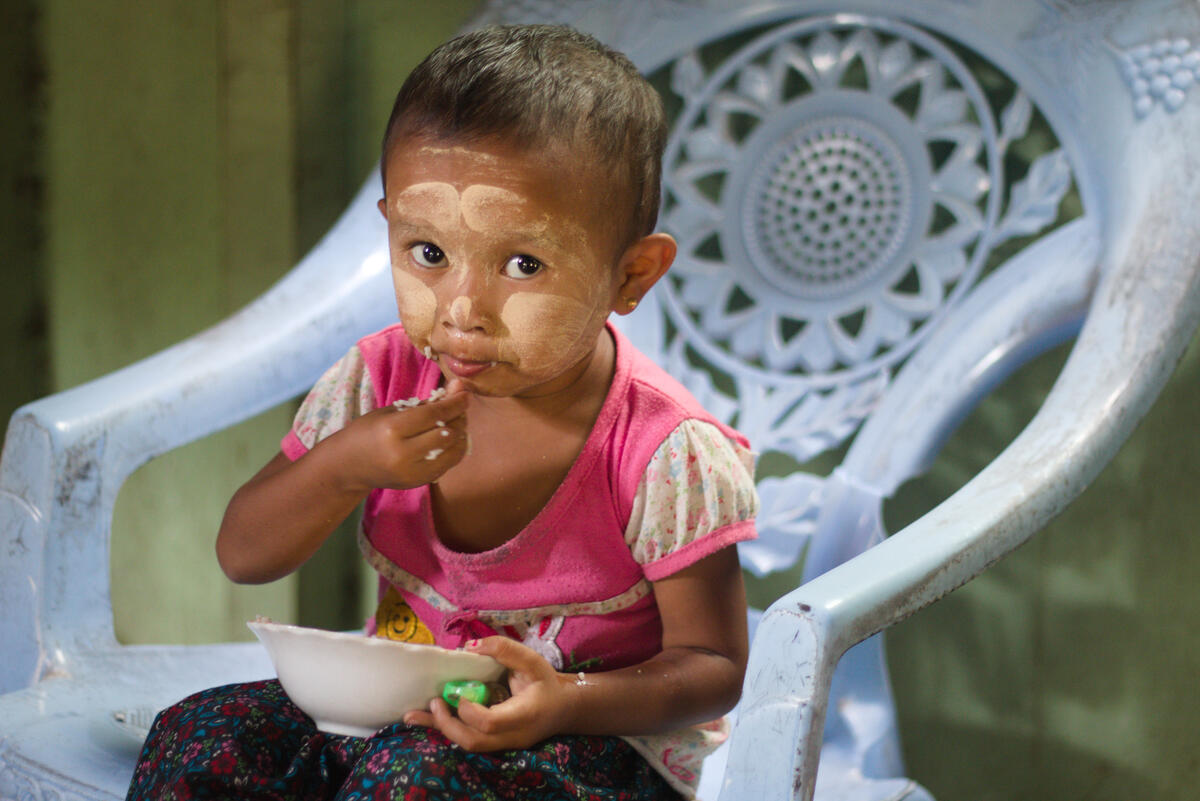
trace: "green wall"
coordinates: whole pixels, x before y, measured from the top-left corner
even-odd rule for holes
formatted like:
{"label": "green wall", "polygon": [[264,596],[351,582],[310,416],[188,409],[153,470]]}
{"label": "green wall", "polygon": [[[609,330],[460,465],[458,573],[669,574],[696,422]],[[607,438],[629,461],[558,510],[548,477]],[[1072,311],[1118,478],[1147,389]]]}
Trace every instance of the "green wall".
{"label": "green wall", "polygon": [[[0,411],[6,418],[18,404],[103,374],[215,323],[276,281],[324,231],[373,167],[377,140],[395,88],[411,65],[469,15],[476,3],[379,0],[158,0],[154,3],[9,0],[13,19],[0,30],[0,103],[10,112],[0,130],[0,268],[7,290],[0,294]],[[1200,656],[1200,598],[1194,587],[1200,559],[1193,521],[1200,448],[1196,394],[1200,349],[1193,347],[1158,405],[1095,485],[1048,530],[976,581],[894,629],[889,644],[910,771],[944,799],[1192,799],[1200,779],[1200,701],[1191,688]],[[221,577],[212,554],[212,537],[229,494],[273,453],[293,407],[288,404],[236,428],[157,459],[134,475],[119,499],[111,564],[118,634],[126,642],[199,642],[245,636],[244,619],[259,612],[326,626],[353,620],[368,593],[348,535],[340,537],[297,577],[263,588],[234,588]],[[946,495],[1002,448],[1035,409],[1063,355],[1049,356],[988,401],[952,440],[931,474],[905,488],[887,510],[893,529]]]}
{"label": "green wall", "polygon": [[[982,801],[1053,799],[1184,801],[1200,797],[1200,694],[1193,688],[1200,669],[1200,538],[1196,537],[1200,467],[1200,339],[1195,338],[1159,400],[1114,460],[1085,493],[1044,531],[970,584],[896,627],[888,642],[910,770],[942,798]],[[930,474],[902,489],[891,508],[895,528],[960,485],[987,463],[1031,416],[1053,380],[1064,353],[1047,356],[982,406],[953,439]]]}

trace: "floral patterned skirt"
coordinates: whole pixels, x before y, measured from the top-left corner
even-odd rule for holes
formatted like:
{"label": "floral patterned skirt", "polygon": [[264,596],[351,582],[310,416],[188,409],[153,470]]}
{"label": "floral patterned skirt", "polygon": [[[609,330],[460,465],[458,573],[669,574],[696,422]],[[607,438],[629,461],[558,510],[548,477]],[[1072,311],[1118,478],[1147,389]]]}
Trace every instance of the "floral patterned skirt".
{"label": "floral patterned skirt", "polygon": [[436,730],[395,724],[366,739],[318,732],[311,719],[291,703],[276,680],[218,687],[193,695],[159,714],[144,745],[126,801],[183,801],[193,799],[256,799],[286,801],[393,799],[407,801],[506,801],[516,799],[570,801],[677,801],[680,797],[629,744],[616,737],[558,736],[532,749],[479,754],[459,749]]}

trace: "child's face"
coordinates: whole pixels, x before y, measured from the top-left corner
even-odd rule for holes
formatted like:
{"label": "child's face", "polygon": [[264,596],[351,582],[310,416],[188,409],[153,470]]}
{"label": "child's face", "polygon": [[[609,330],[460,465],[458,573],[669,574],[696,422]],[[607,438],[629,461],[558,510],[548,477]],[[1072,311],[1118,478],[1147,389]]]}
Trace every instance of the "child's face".
{"label": "child's face", "polygon": [[393,144],[386,159],[386,198],[379,203],[388,223],[393,278],[400,317],[413,344],[436,357],[446,379],[458,377],[476,394],[500,396],[540,395],[571,382],[597,347],[606,317],[620,304],[615,227],[597,188],[610,184],[595,168],[579,165],[557,151],[524,151],[497,140],[461,145],[426,139],[403,139]]}

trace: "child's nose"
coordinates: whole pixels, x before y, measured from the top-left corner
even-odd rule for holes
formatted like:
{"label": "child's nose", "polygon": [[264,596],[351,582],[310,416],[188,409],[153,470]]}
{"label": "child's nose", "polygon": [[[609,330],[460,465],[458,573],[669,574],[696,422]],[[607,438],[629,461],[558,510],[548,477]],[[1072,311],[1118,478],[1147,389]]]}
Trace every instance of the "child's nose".
{"label": "child's nose", "polygon": [[467,295],[459,295],[452,302],[449,308],[448,313],[450,323],[461,330],[467,330],[473,327],[474,320],[472,316],[473,306],[472,301]]}
{"label": "child's nose", "polygon": [[463,332],[487,329],[486,282],[480,276],[468,274],[460,277],[449,289],[443,324]]}

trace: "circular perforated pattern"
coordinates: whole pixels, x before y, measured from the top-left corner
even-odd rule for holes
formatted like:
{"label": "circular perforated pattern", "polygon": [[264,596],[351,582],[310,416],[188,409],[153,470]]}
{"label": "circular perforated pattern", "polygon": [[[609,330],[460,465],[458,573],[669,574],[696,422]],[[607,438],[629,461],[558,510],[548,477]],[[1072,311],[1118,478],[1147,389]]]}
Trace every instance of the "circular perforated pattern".
{"label": "circular perforated pattern", "polygon": [[752,257],[763,276],[802,296],[817,298],[836,296],[869,281],[892,260],[907,235],[911,216],[911,177],[902,154],[885,134],[861,119],[825,119],[798,129],[774,146],[748,184],[742,228]]}

